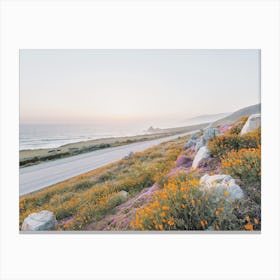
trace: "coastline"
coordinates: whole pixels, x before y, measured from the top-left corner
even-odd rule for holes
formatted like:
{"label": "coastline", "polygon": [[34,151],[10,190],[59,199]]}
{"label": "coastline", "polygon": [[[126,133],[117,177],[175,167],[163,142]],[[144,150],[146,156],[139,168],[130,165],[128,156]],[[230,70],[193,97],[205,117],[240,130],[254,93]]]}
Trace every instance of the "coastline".
{"label": "coastline", "polygon": [[205,123],[201,124],[182,127],[166,129],[159,130],[155,133],[139,135],[123,137],[117,137],[103,138],[85,141],[81,141],[74,143],[63,145],[57,148],[36,149],[32,149],[19,151],[19,166],[24,167],[33,165],[48,161],[53,160],[69,157],[93,151],[112,147],[116,147],[134,143],[139,142],[157,139],[191,131],[192,130],[201,129],[207,126],[209,123]]}

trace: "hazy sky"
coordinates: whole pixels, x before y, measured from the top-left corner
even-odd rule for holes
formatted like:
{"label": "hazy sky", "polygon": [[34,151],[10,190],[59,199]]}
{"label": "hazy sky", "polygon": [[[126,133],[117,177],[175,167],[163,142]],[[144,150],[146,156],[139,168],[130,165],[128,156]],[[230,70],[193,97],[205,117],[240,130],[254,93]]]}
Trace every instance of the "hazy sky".
{"label": "hazy sky", "polygon": [[190,117],[198,115],[211,114],[234,111],[246,106],[252,105],[260,102],[260,52],[255,50],[92,50],[20,50],[20,123],[88,123],[93,122],[136,121],[153,120],[158,124],[170,121],[183,121]]}

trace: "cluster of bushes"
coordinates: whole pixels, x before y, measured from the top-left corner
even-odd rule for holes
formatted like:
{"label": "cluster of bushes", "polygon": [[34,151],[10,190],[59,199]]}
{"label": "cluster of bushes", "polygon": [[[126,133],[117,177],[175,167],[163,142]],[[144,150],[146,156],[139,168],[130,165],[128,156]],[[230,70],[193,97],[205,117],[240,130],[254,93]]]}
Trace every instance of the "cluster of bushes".
{"label": "cluster of bushes", "polygon": [[250,217],[242,210],[243,204],[239,201],[227,200],[228,192],[221,193],[214,190],[208,190],[204,189],[199,186],[199,180],[197,176],[191,173],[187,174],[183,173],[169,179],[166,185],[154,195],[152,202],[138,211],[135,218],[131,223],[131,228],[135,230],[242,230],[246,229],[249,230],[257,229],[259,221],[254,215]]}
{"label": "cluster of bushes", "polygon": [[244,117],[237,122],[225,135],[215,137],[210,140],[208,144],[209,149],[212,156],[218,159],[221,163],[222,169],[225,173],[230,175],[235,178],[239,178],[241,181],[247,185],[255,184],[260,184],[261,178],[261,129],[260,127],[251,132],[241,135],[240,136],[240,131],[247,119],[247,117]]}
{"label": "cluster of bushes", "polygon": [[208,145],[211,155],[220,161],[222,172],[230,175],[236,179],[238,179],[239,184],[246,194],[246,199],[242,201],[241,205],[236,214],[239,219],[243,219],[247,222],[244,226],[246,230],[259,229],[261,228],[261,129],[260,127],[253,131],[242,135],[239,134],[247,118],[243,118],[236,123],[225,135],[216,137],[211,140]]}
{"label": "cluster of bushes", "polygon": [[100,144],[94,145],[86,147],[70,149],[68,152],[59,152],[48,155],[40,156],[36,156],[32,158],[28,158],[26,159],[20,160],[19,165],[21,166],[25,166],[51,160],[63,158],[79,154],[106,148],[111,147],[111,144],[108,144],[102,143]]}
{"label": "cluster of bushes", "polygon": [[242,149],[238,151],[232,151],[227,153],[225,158],[221,162],[223,171],[227,174],[229,174],[235,178],[239,178],[245,183],[252,183],[261,181],[261,150],[259,146],[256,150],[255,148],[249,149]]}
{"label": "cluster of bushes", "polygon": [[260,146],[261,142],[261,129],[257,128],[255,131],[241,135],[233,134],[223,135],[215,137],[212,138],[208,143],[208,147],[212,156],[215,157],[219,158],[221,160],[226,157],[227,153],[234,151],[238,151],[242,149],[248,149],[257,148]]}

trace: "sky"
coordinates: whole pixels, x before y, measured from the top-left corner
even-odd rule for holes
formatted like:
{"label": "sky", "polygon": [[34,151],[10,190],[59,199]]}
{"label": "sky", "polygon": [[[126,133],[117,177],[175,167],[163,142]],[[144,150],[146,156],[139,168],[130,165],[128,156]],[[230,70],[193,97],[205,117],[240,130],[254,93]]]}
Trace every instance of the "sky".
{"label": "sky", "polygon": [[255,50],[20,50],[20,124],[62,124],[97,123],[144,122],[163,126],[183,122],[189,118],[200,115],[231,112],[260,102],[260,50]]}

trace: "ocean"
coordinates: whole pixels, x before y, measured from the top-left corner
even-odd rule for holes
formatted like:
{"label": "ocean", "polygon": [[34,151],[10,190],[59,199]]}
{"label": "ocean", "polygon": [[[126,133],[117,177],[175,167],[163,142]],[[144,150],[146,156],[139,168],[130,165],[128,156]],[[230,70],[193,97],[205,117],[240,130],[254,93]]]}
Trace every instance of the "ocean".
{"label": "ocean", "polygon": [[62,125],[45,124],[41,125],[36,124],[20,124],[20,135],[19,140],[20,150],[35,149],[52,148],[56,148],[67,144],[103,138],[127,136],[131,136],[136,135],[145,134],[145,130],[140,128],[130,127],[102,127],[98,127],[91,125],[70,125],[66,124]]}

